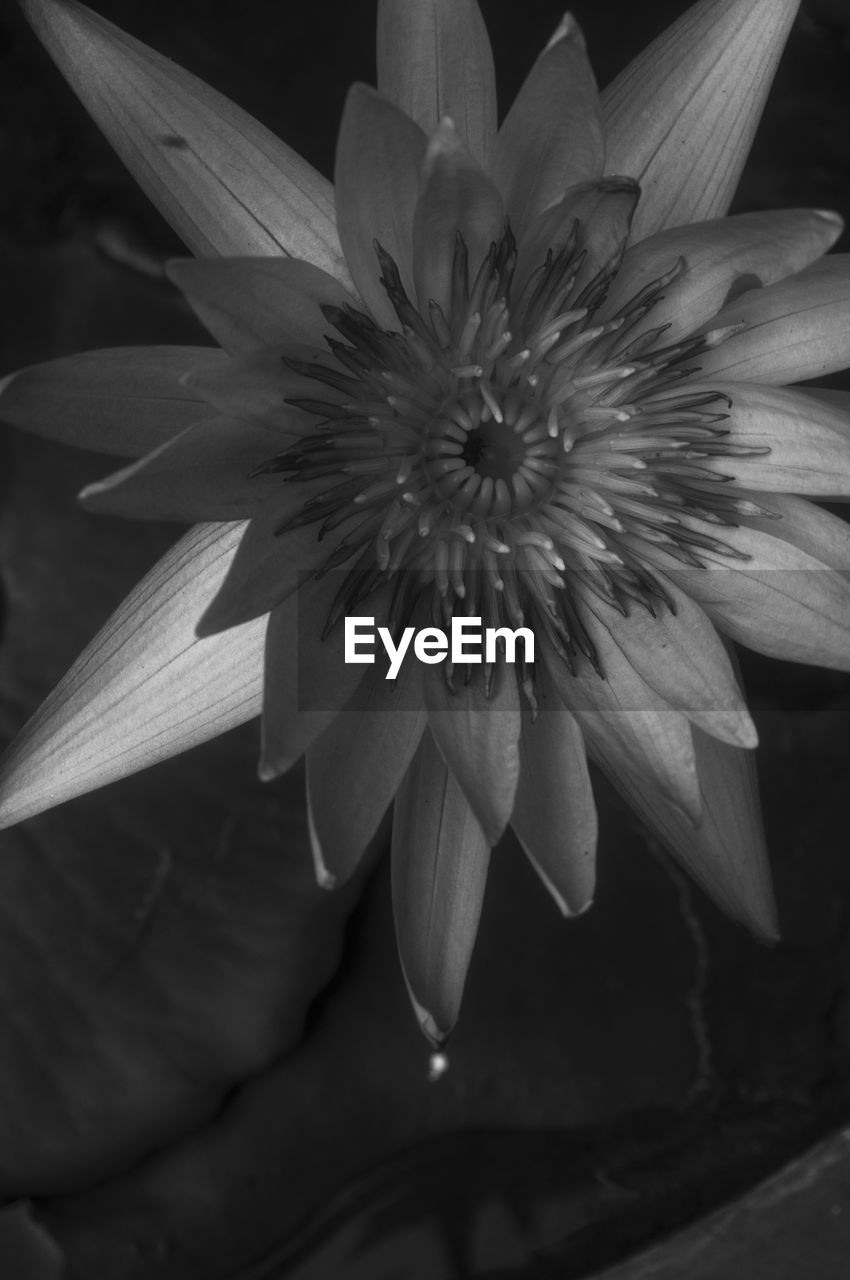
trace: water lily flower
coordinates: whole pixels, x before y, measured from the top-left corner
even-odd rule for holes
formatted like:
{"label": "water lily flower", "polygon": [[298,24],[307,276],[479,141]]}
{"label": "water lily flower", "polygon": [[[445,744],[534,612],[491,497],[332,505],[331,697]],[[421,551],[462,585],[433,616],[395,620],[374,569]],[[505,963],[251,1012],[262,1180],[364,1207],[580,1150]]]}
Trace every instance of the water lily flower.
{"label": "water lily flower", "polygon": [[[850,349],[850,259],[827,253],[842,229],[836,214],[801,209],[725,217],[797,6],[794,0],[701,0],[599,95],[576,21],[565,16],[498,127],[492,56],[476,0],[378,0],[378,88],[353,87],[340,126],[333,187],[237,106],[72,0],[23,0],[37,33],[149,195],[196,256],[170,265],[170,275],[221,348],[114,349],[50,362],[5,380],[0,410],[11,423],[132,459],[81,496],[91,510],[196,523],[119,610],[10,748],[2,772],[2,820],[10,823],[202,741],[262,712],[262,776],[272,779],[304,756],[316,874],[329,887],[349,876],[393,800],[393,897],[403,969],[423,1031],[439,1044],[455,1023],[481,908],[490,852],[509,824],[565,915],[582,912],[592,900],[596,818],[587,758],[595,759],[667,847],[730,913],[764,936],[776,930],[750,750],[757,744],[728,641],[777,657],[845,669],[848,664],[850,527],[815,501],[850,497],[850,399],[811,387],[787,389],[847,366]],[[535,662],[405,663],[397,681],[343,658],[342,618],[370,615],[392,635],[466,618],[535,635]]]}

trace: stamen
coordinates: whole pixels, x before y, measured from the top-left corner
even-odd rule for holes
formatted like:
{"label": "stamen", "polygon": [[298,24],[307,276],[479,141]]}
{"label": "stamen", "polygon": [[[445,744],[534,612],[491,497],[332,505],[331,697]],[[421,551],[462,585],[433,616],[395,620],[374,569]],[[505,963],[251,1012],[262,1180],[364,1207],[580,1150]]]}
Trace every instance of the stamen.
{"label": "stamen", "polygon": [[482,381],[479,385],[481,396],[491,413],[496,422],[501,424],[503,420],[501,409],[490,388],[486,382]]}
{"label": "stamen", "polygon": [[[462,235],[456,233],[447,311],[432,300],[423,314],[407,295],[394,259],[376,244],[380,279],[400,324],[388,332],[355,306],[324,306],[327,350],[283,361],[293,372],[329,389],[330,399],[297,397],[286,402],[315,417],[314,429],[258,468],[255,473],[313,486],[311,496],[278,532],[315,524],[318,538],[343,531],[316,576],[341,563],[350,565],[329,613],[328,626],[388,580],[394,581],[388,620],[396,632],[424,602],[435,619],[449,622],[457,611],[516,626],[531,618],[559,661],[600,665],[576,609],[577,574],[587,577],[587,588],[625,614],[636,603],[652,614],[673,604],[644,558],[659,545],[681,563],[695,566],[746,559],[718,534],[746,518],[772,515],[739,493],[734,478],[737,459],[766,456],[770,449],[734,443],[726,423],[729,397],[713,390],[689,392],[682,384],[698,370],[699,355],[741,331],[742,325],[721,327],[662,346],[669,324],[648,328],[640,324],[685,268],[684,258],[629,299],[603,324],[590,323],[622,260],[622,245],[579,291],[575,283],[586,259],[576,221],[563,244],[528,275],[518,300],[510,297],[517,250],[510,229],[474,264]],[[465,669],[489,693],[496,665]],[[523,666],[517,676],[533,710],[537,707],[533,676]],[[445,679],[454,688],[452,665],[445,663]]]}

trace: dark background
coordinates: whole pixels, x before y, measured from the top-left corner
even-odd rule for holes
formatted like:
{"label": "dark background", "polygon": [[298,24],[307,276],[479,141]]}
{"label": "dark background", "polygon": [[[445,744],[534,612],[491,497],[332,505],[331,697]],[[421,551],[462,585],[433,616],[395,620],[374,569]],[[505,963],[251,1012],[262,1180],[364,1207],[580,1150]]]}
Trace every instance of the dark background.
{"label": "dark background", "polygon": [[[248,995],[219,976],[220,1020],[205,1040],[191,1017],[156,1023],[156,1000],[188,1008],[215,936],[194,935],[197,886],[217,837],[216,793],[251,762],[253,729],[56,813],[0,840],[9,944],[3,944],[5,1031],[0,1041],[0,1149],[5,1194],[34,1194],[79,1275],[217,1277],[284,1238],[305,1215],[320,1215],[301,1257],[350,1219],[370,1222],[374,1239],[423,1218],[456,1256],[469,1244],[481,1205],[496,1200],[505,1216],[475,1239],[505,1239],[544,1242],[561,1275],[580,1275],[739,1191],[850,1118],[850,866],[847,861],[850,689],[847,678],[744,655],[744,676],[760,732],[761,778],[784,940],[768,950],[729,923],[657,853],[600,781],[603,816],[598,903],[582,920],[564,925],[513,847],[498,850],[448,1076],[428,1085],[426,1047],[414,1028],[395,960],[385,871],[378,870],[346,928],[342,965],[301,1028],[280,1030],[281,990],[255,981],[267,1020],[242,1055],[224,1052]],[[160,273],[163,261],[182,249],[121,167],[12,6],[0,16],[0,266],[3,276],[1,371],[96,345],[206,340]],[[126,525],[75,511],[73,493],[109,468],[99,459],[6,433],[0,442],[4,616],[2,730],[9,735],[177,530]],[[100,11],[234,98],[328,175],[347,84],[374,78],[372,2],[323,3],[102,0]],[[806,204],[850,213],[850,133],[847,115],[850,21],[844,0],[810,0],[802,5],[735,208],[743,210]],[[178,866],[172,923],[155,936],[158,994],[152,1000],[149,974],[104,1013],[102,989],[79,967],[74,913],[53,908],[84,881],[97,886],[86,925],[92,938],[119,916],[126,884],[145,881],[144,842],[171,850]],[[601,85],[682,10],[677,0],[633,3],[575,4]],[[561,0],[484,0],[505,104],[562,15]],[[224,929],[254,935],[277,849],[267,831],[251,838],[269,854],[218,885]],[[152,1039],[174,1058],[169,1037],[198,1034],[198,1090],[158,1087],[155,1068],[118,1072],[115,1053],[138,1053]],[[133,1112],[137,1123],[114,1143],[107,1131],[111,1089],[118,1117]],[[243,890],[240,874],[254,878],[234,926],[226,895]],[[79,1036],[80,1008],[98,1010],[97,1037]],[[55,969],[69,962],[68,994],[56,995]],[[313,964],[273,952],[256,965]],[[90,1041],[107,1063],[88,1067]],[[123,1173],[161,1146],[167,1154]]]}

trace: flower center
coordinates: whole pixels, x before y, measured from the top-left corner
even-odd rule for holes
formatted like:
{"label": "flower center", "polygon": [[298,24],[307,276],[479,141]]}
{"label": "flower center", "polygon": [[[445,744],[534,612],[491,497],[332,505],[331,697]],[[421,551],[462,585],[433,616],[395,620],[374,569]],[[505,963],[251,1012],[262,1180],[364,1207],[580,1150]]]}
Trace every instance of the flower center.
{"label": "flower center", "polygon": [[[589,591],[626,612],[636,602],[652,611],[668,602],[663,585],[646,557],[646,546],[658,546],[684,564],[700,566],[703,552],[739,556],[722,538],[722,528],[761,510],[737,494],[725,464],[741,451],[726,442],[727,397],[710,391],[690,394],[681,385],[701,352],[724,341],[731,331],[716,330],[664,346],[665,325],[651,330],[641,323],[685,266],[682,260],[603,323],[593,323],[622,257],[622,248],[588,282],[581,274],[585,255],[577,222],[563,246],[528,276],[514,300],[511,295],[517,253],[509,227],[469,281],[467,247],[457,235],[450,314],[431,301],[425,317],[406,296],[395,262],[377,245],[382,283],[399,319],[400,331],[382,331],[365,312],[326,306],[331,362],[285,360],[294,371],[324,385],[327,398],[290,401],[320,417],[316,429],[265,465],[296,480],[328,482],[289,525],[317,522],[319,539],[334,532],[336,543],[321,570],[351,563],[328,626],[395,575],[407,577],[404,589],[396,589],[390,627],[403,626],[423,593],[431,593],[433,617],[484,613],[486,626],[538,625],[568,664],[581,652],[596,662],[580,622],[577,600]],[[693,517],[718,527],[718,538],[693,529]]]}
{"label": "flower center", "polygon": [[425,450],[427,470],[433,484],[435,495],[446,500],[454,511],[482,520],[502,519],[529,511],[539,502],[543,493],[551,493],[557,471],[558,445],[541,421],[539,404],[510,390],[500,397],[480,379],[475,386],[451,399],[433,420]]}

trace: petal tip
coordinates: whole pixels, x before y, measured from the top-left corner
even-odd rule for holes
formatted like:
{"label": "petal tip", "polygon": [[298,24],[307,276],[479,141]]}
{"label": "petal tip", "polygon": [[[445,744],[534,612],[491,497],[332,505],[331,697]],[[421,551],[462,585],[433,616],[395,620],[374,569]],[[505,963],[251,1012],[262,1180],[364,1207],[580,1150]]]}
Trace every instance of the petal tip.
{"label": "petal tip", "polygon": [[544,54],[564,40],[570,40],[578,42],[583,48],[585,43],[582,31],[578,22],[571,11],[566,11],[560,21],[548,43],[543,50]]}
{"label": "petal tip", "polygon": [[266,783],[272,782],[279,776],[282,771],[274,766],[268,759],[262,758],[258,764],[257,775],[260,781]]}
{"label": "petal tip", "polygon": [[746,925],[757,940],[766,945],[775,945],[781,942],[781,932],[776,905],[772,891],[769,889],[763,900],[758,903],[748,914],[745,920]]}
{"label": "petal tip", "polygon": [[[308,819],[308,830],[316,882],[319,888],[331,892],[339,886],[339,877],[329,870],[325,861],[321,841],[315,823],[313,809],[308,797],[307,813]],[[262,780],[262,762],[260,768],[260,776]]]}
{"label": "petal tip", "polygon": [[440,1028],[434,1016],[425,1007],[420,1004],[411,993],[411,998],[415,1012],[421,1031],[437,1051],[445,1047],[452,1030],[453,1026],[444,1029]]}
{"label": "petal tip", "polygon": [[446,115],[441,118],[436,128],[429,139],[425,157],[425,173],[429,174],[435,162],[442,157],[458,153],[464,149],[463,144],[454,121],[452,117]]}
{"label": "petal tip", "polygon": [[843,228],[844,224],[844,219],[837,211],[824,209],[816,209],[812,211],[816,216],[830,223]]}

